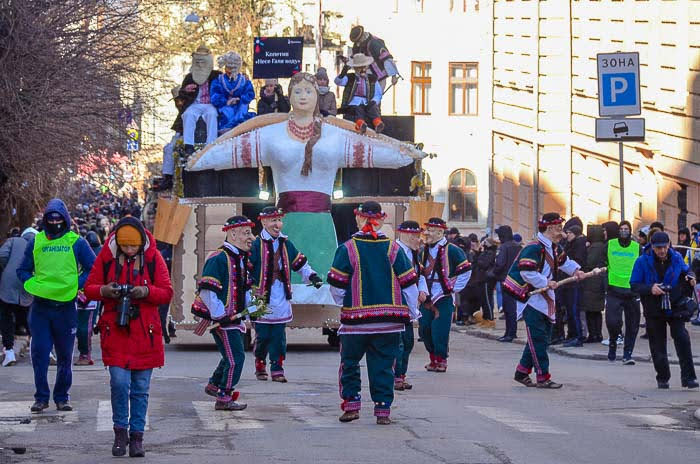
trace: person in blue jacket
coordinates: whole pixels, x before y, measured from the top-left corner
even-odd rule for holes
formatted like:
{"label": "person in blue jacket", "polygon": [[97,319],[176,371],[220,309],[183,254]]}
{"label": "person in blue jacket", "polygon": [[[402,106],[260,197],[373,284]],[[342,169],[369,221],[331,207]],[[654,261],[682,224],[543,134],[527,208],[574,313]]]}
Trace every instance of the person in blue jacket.
{"label": "person in blue jacket", "polygon": [[96,257],[87,241],[71,230],[71,220],[65,204],[61,199],[51,199],[43,214],[44,230],[35,236],[27,245],[22,262],[17,270],[17,275],[27,292],[34,296],[28,320],[32,336],[31,355],[35,385],[35,402],[31,407],[32,412],[38,413],[49,407],[50,392],[47,377],[51,348],[55,345],[57,357],[57,372],[53,397],[59,411],[71,411],[69,390],[72,383],[72,356],[77,326],[76,297],[79,289],[83,287]]}
{"label": "person in blue jacket", "polygon": [[631,290],[640,295],[646,320],[650,349],[655,370],[658,389],[668,389],[671,376],[667,351],[667,325],[669,326],[679,360],[681,372],[681,384],[683,388],[695,389],[699,386],[694,368],[690,338],[685,325],[691,314],[682,314],[680,304],[696,284],[695,276],[678,252],[670,248],[670,238],[667,233],[661,231],[655,233],[650,240],[650,251],[644,253],[636,259],[630,279]]}

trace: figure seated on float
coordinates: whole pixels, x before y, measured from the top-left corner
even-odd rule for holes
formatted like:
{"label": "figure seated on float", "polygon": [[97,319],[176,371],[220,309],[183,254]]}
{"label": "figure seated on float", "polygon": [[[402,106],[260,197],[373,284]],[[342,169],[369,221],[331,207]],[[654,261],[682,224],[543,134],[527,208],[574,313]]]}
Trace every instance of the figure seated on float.
{"label": "figure seated on float", "polygon": [[272,113],[288,113],[291,109],[288,97],[284,95],[282,87],[275,78],[265,79],[265,83],[260,92],[260,97],[257,103],[257,114],[260,115]]}
{"label": "figure seated on float", "polygon": [[[277,206],[285,212],[285,232],[294,243],[307,254],[307,258],[319,275],[326,275],[331,265],[337,245],[336,233],[331,212],[331,196],[337,171],[342,168],[400,168],[428,156],[414,146],[368,130],[366,134],[356,134],[352,123],[336,118],[323,118],[318,111],[319,88],[313,75],[302,72],[291,77],[288,92],[292,108],[290,113],[274,113],[256,117],[240,125],[222,136],[189,159],[186,169],[190,171],[219,170],[267,166],[271,168],[277,195]],[[320,291],[302,284],[301,280],[294,276],[293,304],[335,304],[326,284]]]}
{"label": "figure seated on float", "polygon": [[[355,122],[355,129],[363,135],[367,129],[367,121],[370,121],[375,131],[381,133],[384,128],[380,113],[380,106],[382,95],[382,91],[375,75],[367,73],[368,66],[373,63],[373,59],[361,53],[357,53],[350,58],[334,81],[336,85],[345,87],[343,93],[341,107]],[[352,66],[353,71],[349,72]]]}
{"label": "figure seated on float", "polygon": [[195,131],[198,119],[202,117],[207,127],[207,134],[206,143],[208,144],[214,141],[218,135],[217,128],[217,112],[211,101],[210,92],[210,85],[221,73],[213,68],[213,56],[205,45],[201,45],[192,55],[193,61],[189,72],[185,77],[180,88],[179,97],[183,100],[182,108],[183,137],[186,155],[194,153]]}
{"label": "figure seated on float", "polygon": [[218,110],[219,115],[218,124],[219,133],[222,133],[255,116],[257,114],[248,111],[249,103],[255,99],[255,92],[251,82],[246,75],[240,72],[242,64],[241,56],[232,50],[218,58],[217,63],[224,71],[211,84],[211,102]]}
{"label": "figure seated on float", "polygon": [[319,110],[322,116],[334,116],[337,114],[336,99],[335,94],[330,90],[329,83],[329,78],[326,69],[322,67],[319,67],[315,75],[316,80],[319,88]]}

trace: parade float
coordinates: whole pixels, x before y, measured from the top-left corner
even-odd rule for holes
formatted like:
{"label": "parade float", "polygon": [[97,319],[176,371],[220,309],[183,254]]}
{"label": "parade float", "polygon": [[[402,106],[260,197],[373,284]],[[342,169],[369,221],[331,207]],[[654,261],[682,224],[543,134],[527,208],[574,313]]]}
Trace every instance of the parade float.
{"label": "parade float", "polygon": [[[338,244],[348,239],[356,230],[353,210],[362,202],[370,199],[379,201],[388,216],[383,230],[393,239],[395,226],[408,218],[422,220],[442,212],[442,205],[425,201],[421,160],[428,155],[422,151],[422,145],[413,143],[414,122],[412,116],[386,116],[384,133],[379,134],[370,129],[360,134],[352,122],[330,116],[322,117],[318,110],[318,87],[312,75],[298,72],[291,78],[288,92],[292,108],[290,112],[261,115],[243,122],[191,154],[180,145],[175,154],[185,160],[176,171],[173,200],[159,199],[155,236],[174,245],[171,274],[174,291],[170,312],[179,329],[193,329],[197,322],[190,312],[199,277],[207,257],[221,245],[225,236],[222,227],[228,217],[242,214],[254,220],[265,206],[276,205],[286,213],[283,231],[307,257],[312,267],[325,279]],[[299,276],[293,276],[293,319],[288,328],[321,328],[331,345],[338,345],[339,308],[333,301],[327,283],[318,289],[301,283]]]}

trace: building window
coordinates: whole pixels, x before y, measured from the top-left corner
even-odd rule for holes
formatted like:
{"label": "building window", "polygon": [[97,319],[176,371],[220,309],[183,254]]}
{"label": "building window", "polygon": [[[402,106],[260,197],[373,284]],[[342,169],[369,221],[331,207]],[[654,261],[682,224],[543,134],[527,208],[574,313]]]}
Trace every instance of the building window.
{"label": "building window", "polygon": [[471,171],[464,169],[460,169],[451,174],[449,180],[449,217],[450,221],[465,222],[478,222],[477,193],[476,177]]}
{"label": "building window", "polygon": [[478,115],[478,63],[462,63],[454,62],[449,64],[449,115]]}
{"label": "building window", "polygon": [[424,0],[414,0],[416,12],[423,13],[424,11]]}
{"label": "building window", "polygon": [[431,62],[422,62],[412,61],[411,76],[411,102],[412,114],[417,115],[421,114],[426,115],[430,114],[431,67]]}

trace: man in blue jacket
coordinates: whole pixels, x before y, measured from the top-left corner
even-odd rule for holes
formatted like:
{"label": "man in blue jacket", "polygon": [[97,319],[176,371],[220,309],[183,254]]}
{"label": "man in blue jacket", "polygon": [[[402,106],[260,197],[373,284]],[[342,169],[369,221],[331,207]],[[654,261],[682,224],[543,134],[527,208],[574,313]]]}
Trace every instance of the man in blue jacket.
{"label": "man in blue jacket", "polygon": [[17,275],[27,292],[34,296],[28,321],[32,337],[31,354],[36,391],[35,400],[30,411],[38,413],[49,407],[50,392],[47,377],[51,348],[55,345],[57,357],[57,372],[53,398],[59,411],[71,411],[69,391],[72,383],[72,357],[77,325],[77,310],[75,302],[78,290],[83,287],[96,257],[87,241],[71,230],[71,220],[65,204],[59,199],[51,199],[46,207],[43,218],[44,231],[40,232],[27,245],[22,263],[17,270]]}
{"label": "man in blue jacket", "polygon": [[653,362],[655,368],[658,388],[669,389],[670,371],[666,343],[667,325],[669,326],[679,360],[681,371],[681,385],[686,388],[695,389],[699,387],[694,367],[690,339],[685,325],[691,314],[683,314],[677,306],[696,284],[695,275],[691,272],[679,253],[670,248],[670,238],[666,232],[656,232],[650,239],[651,250],[643,253],[635,262],[630,280],[631,290],[640,295],[642,301]]}

